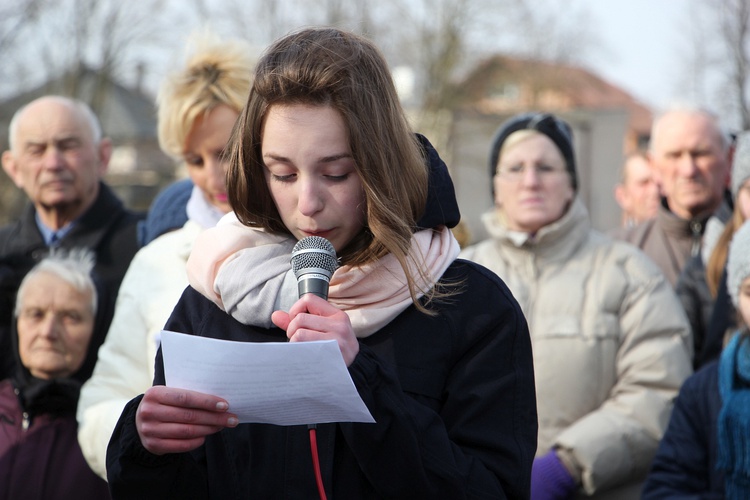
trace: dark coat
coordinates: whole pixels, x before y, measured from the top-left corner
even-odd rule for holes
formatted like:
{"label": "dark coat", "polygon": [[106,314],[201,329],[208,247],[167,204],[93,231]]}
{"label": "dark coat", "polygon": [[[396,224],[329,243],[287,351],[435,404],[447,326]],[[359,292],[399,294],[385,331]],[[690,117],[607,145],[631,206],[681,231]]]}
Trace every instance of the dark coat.
{"label": "dark coat", "polygon": [[[666,198],[662,198],[656,216],[635,226],[620,229],[610,232],[614,237],[635,245],[650,257],[664,273],[672,286],[676,286],[679,277],[690,258],[700,255],[704,231],[710,214],[705,215],[688,220],[679,217],[669,209]],[[726,189],[722,203],[713,214],[722,222],[726,222],[731,215],[733,207],[731,192]]]}
{"label": "dark coat", "polygon": [[97,476],[86,463],[77,441],[77,425],[73,409],[62,416],[43,413],[27,420],[25,409],[21,407],[14,385],[7,379],[0,382],[0,500],[22,499],[27,500],[102,500],[110,498],[107,483]]}
{"label": "dark coat", "polygon": [[718,361],[714,361],[704,367],[686,380],[676,400],[667,430],[661,441],[643,490],[643,500],[661,500],[675,498],[685,499],[690,498],[709,500],[710,499],[724,499],[724,474],[716,469],[718,446],[717,420],[722,404],[718,383]]}
{"label": "dark coat", "polygon": [[727,271],[725,267],[720,280],[716,298],[714,304],[709,321],[709,325],[701,351],[697,357],[698,367],[719,358],[724,345],[724,340],[728,333],[734,332],[738,326],[737,313],[727,288]]}
{"label": "dark coat", "polygon": [[700,254],[690,258],[679,276],[675,289],[690,322],[694,345],[693,358],[693,365],[695,369],[701,366],[700,358],[705,345],[714,304],[714,299],[708,287],[706,279],[706,269]]}
{"label": "dark coat", "polygon": [[[377,424],[348,423],[320,424],[317,428],[322,475],[328,499],[377,498],[528,498],[531,466],[537,441],[536,408],[530,338],[524,315],[504,283],[495,275],[477,264],[457,260],[445,271],[444,281],[458,285],[458,294],[433,305],[440,314],[428,317],[411,306],[374,335],[360,340],[360,351],[348,372]],[[243,424],[208,437],[204,445],[190,453],[155,456],[143,449],[134,424],[139,397],[128,403],[112,436],[107,453],[108,480],[115,498],[163,499],[172,498],[305,498],[317,498],[307,427]],[[190,287],[182,296],[165,328],[169,330],[234,341],[266,342],[287,340],[282,330],[242,325]],[[165,384],[161,351],[157,354],[155,384]]]}
{"label": "dark coat", "polygon": [[673,287],[676,285],[679,276],[690,257],[699,255],[702,237],[708,215],[695,220],[686,220],[679,217],[670,211],[666,204],[666,200],[662,199],[656,216],[635,226],[611,233],[617,238],[637,246],[657,264]]}
{"label": "dark coat", "polygon": [[[79,373],[84,379],[91,375],[96,359],[96,352],[104,339],[113,314],[115,301],[120,284],[132,258],[138,249],[137,223],[143,216],[126,209],[114,192],[104,184],[100,182],[100,193],[92,206],[84,213],[71,230],[59,243],[62,248],[85,247],[94,251],[96,255],[95,277],[104,286],[99,298],[99,308],[104,319],[97,327],[91,340],[88,357]],[[22,278],[49,251],[35,221],[36,210],[30,202],[17,221],[0,228],[0,263],[6,269],[0,273],[0,349],[0,380],[10,377],[14,372],[10,335],[8,328],[11,324],[16,292]]]}

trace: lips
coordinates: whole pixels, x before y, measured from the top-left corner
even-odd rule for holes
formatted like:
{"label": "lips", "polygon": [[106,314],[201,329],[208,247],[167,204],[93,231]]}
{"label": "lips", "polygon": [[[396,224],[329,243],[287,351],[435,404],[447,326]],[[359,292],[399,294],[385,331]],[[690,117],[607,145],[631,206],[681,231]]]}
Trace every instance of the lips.
{"label": "lips", "polygon": [[543,203],[544,199],[540,197],[531,197],[533,198],[528,198],[520,200],[519,203],[523,205],[537,205]]}
{"label": "lips", "polygon": [[219,202],[222,203],[226,203],[228,200],[228,195],[225,193],[220,193],[215,195],[214,194],[215,199]]}
{"label": "lips", "polygon": [[41,183],[41,186],[45,188],[67,186],[73,183],[71,179],[49,179],[51,180],[46,180]]}
{"label": "lips", "polygon": [[333,230],[306,230],[302,229],[301,232],[307,236],[318,236],[327,238],[328,236],[332,231]]}

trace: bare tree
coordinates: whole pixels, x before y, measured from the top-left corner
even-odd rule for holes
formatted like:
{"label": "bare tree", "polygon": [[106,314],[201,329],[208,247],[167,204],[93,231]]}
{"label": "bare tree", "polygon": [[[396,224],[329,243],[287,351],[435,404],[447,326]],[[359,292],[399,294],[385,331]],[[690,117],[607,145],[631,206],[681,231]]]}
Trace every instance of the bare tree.
{"label": "bare tree", "polygon": [[14,82],[21,81],[24,74],[23,68],[17,64],[17,60],[14,57],[14,48],[23,34],[26,27],[37,20],[46,3],[45,0],[21,0],[0,6],[0,53],[4,54],[4,60],[2,74],[4,78],[0,79],[0,94],[8,94],[14,90],[13,86]]}
{"label": "bare tree", "polygon": [[727,79],[734,94],[735,103],[740,119],[742,130],[750,129],[750,110],[748,106],[748,82],[750,67],[750,61],[748,53],[748,43],[750,43],[750,3],[746,0],[722,0],[719,6],[719,27],[726,50],[730,57],[728,62]]}
{"label": "bare tree", "polygon": [[[65,92],[77,96],[81,76],[88,67],[100,76],[100,82],[91,99],[93,108],[98,107],[107,82],[112,78],[134,84],[138,76],[138,68],[147,56],[168,46],[166,37],[179,15],[178,10],[168,16],[162,16],[167,0],[144,0],[137,2],[118,2],[114,0],[73,0],[57,2],[46,0],[26,0],[33,8],[33,16],[27,15],[17,29],[17,33],[4,52],[14,59],[20,71],[29,75],[36,82],[40,83],[67,74],[67,79]],[[28,81],[21,88],[28,88]]]}
{"label": "bare tree", "polygon": [[592,28],[593,24],[588,11],[574,2],[563,3],[546,0],[518,0],[503,3],[503,15],[504,21],[502,28],[511,34],[511,51],[528,58],[559,63],[581,63],[594,52],[601,43]]}
{"label": "bare tree", "polygon": [[35,20],[44,4],[44,0],[22,0],[0,7],[0,53],[11,46],[22,31],[25,25]]}
{"label": "bare tree", "polygon": [[683,57],[686,62],[687,74],[681,79],[689,84],[683,90],[688,99],[716,110],[722,115],[723,120],[732,126],[744,130],[750,129],[750,102],[748,102],[748,87],[750,75],[750,3],[746,0],[693,0],[695,7],[687,27],[685,41],[687,50]]}

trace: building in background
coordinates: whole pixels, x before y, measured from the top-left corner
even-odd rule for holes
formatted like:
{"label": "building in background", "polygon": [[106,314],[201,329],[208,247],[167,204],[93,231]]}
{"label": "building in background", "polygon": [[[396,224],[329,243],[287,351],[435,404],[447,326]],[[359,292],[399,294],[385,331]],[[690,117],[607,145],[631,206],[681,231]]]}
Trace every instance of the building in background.
{"label": "building in background", "polygon": [[589,210],[594,228],[605,230],[619,225],[620,210],[613,196],[613,188],[618,181],[619,170],[625,154],[648,145],[652,115],[650,110],[621,89],[603,80],[589,71],[577,67],[496,55],[482,62],[457,86],[456,105],[451,112],[447,131],[435,132],[439,136],[448,137],[447,143],[441,145],[453,177],[463,218],[475,242],[488,237],[479,216],[492,206],[488,160],[490,144],[495,131],[504,120],[517,113],[528,111],[545,111],[557,114],[570,123],[574,130],[580,185],[579,194]]}
{"label": "building in background", "polygon": [[[613,195],[623,157],[629,152],[647,146],[652,116],[650,110],[621,89],[605,81],[589,71],[578,67],[497,55],[480,62],[457,86],[451,107],[426,120],[422,117],[414,120],[418,130],[429,137],[451,169],[469,243],[484,239],[487,235],[479,216],[492,206],[487,158],[491,140],[497,127],[508,117],[523,111],[548,111],[560,115],[574,127],[580,186],[579,193],[589,209],[594,227],[603,230],[618,226],[620,212]],[[100,118],[105,134],[113,140],[115,148],[106,180],[130,208],[144,210],[161,187],[181,176],[172,160],[157,147],[155,99],[136,88],[128,88],[99,72],[83,67],[37,88],[17,95],[0,104],[0,148],[7,149],[7,126],[15,110],[39,96],[49,94],[75,96],[89,103]],[[4,182],[0,182],[0,224],[16,216],[26,199],[2,171]],[[413,74],[408,68],[396,67],[393,73],[406,108],[414,115]]]}

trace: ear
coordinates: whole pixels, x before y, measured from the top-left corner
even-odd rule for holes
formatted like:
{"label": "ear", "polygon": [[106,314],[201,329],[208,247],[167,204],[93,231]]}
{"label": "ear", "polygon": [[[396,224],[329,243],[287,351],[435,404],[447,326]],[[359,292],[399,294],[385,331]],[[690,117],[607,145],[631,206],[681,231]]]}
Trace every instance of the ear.
{"label": "ear", "polygon": [[652,174],[656,183],[661,187],[662,181],[662,177],[660,169],[656,165],[652,153],[648,150],[645,155],[649,165]]}
{"label": "ear", "polygon": [[2,157],[2,164],[3,168],[6,173],[16,185],[18,187],[23,189],[22,180],[19,174],[15,158],[11,151],[9,150],[3,152]]}
{"label": "ear", "polygon": [[620,183],[615,187],[614,192],[615,198],[619,206],[623,209],[627,209],[626,205],[627,203],[627,197],[624,188]]}
{"label": "ear", "polygon": [[111,158],[113,150],[113,146],[112,141],[108,138],[103,138],[98,145],[99,173],[102,178],[106,172],[108,168],[109,162]]}
{"label": "ear", "polygon": [[567,203],[571,203],[575,198],[576,196],[576,192],[574,188],[573,189],[572,180],[571,182],[567,184],[568,194],[567,192],[567,197],[566,199]]}
{"label": "ear", "polygon": [[500,187],[499,176],[495,175],[492,180],[494,189],[494,198],[493,202],[495,207],[500,208],[502,205],[502,200],[500,194]]}

